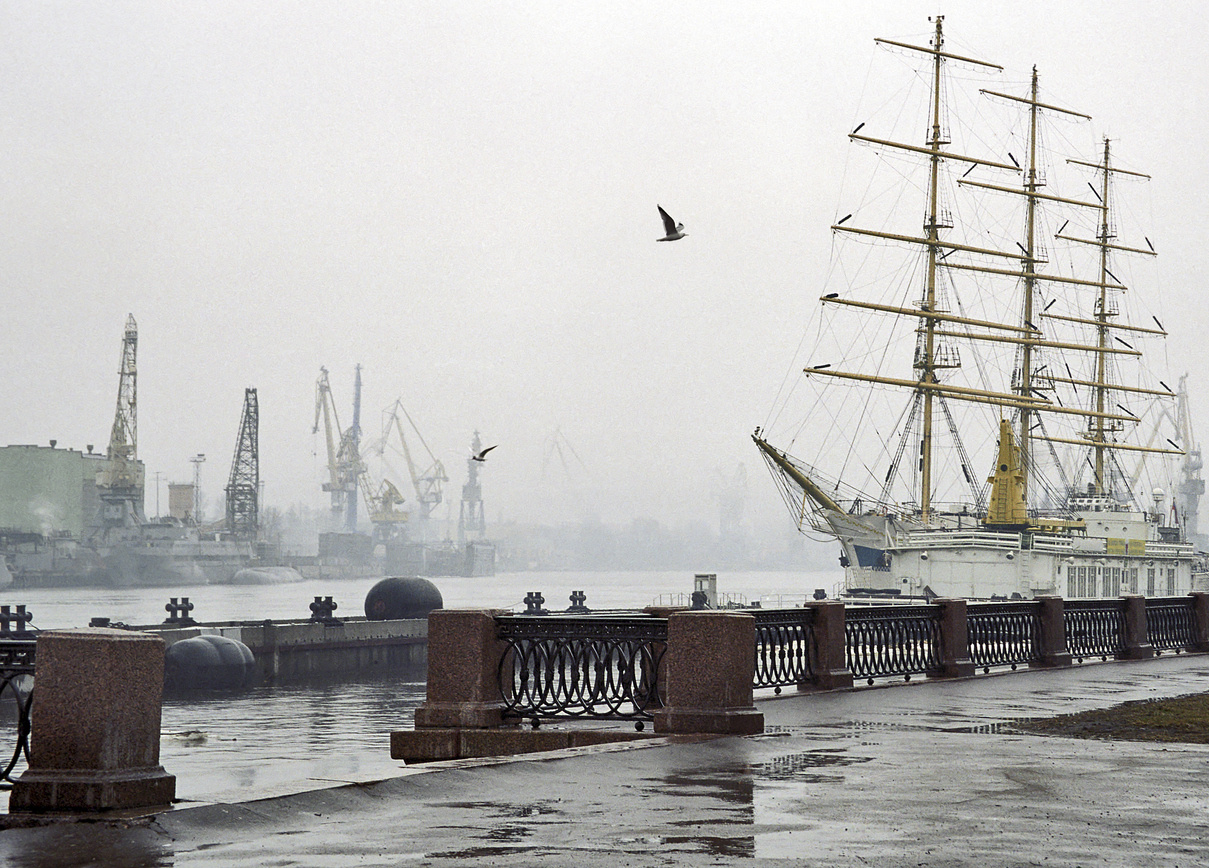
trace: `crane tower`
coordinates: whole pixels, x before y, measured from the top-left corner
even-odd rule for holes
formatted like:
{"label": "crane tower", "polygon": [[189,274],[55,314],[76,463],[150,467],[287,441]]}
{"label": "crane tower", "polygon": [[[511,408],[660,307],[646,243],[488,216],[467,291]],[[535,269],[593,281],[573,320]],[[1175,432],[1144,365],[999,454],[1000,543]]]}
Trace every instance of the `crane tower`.
{"label": "crane tower", "polygon": [[[464,545],[469,535],[482,539],[485,534],[485,518],[480,484],[478,480],[479,461],[472,457],[467,460],[467,482],[463,485],[458,524],[458,544]],[[475,430],[472,442],[472,456],[479,456],[483,450],[479,432]]]}
{"label": "crane tower", "polygon": [[258,498],[259,492],[258,412],[257,389],[246,388],[244,402],[237,442],[226,492],[226,522],[228,531],[237,538],[256,540],[259,528]]}
{"label": "crane tower", "polygon": [[108,526],[122,526],[143,522],[144,471],[137,459],[137,325],[133,314],[128,314],[124,330],[119,375],[119,385],[114,420],[107,452],[107,460],[104,468],[98,475],[97,483],[102,504],[102,522]]}

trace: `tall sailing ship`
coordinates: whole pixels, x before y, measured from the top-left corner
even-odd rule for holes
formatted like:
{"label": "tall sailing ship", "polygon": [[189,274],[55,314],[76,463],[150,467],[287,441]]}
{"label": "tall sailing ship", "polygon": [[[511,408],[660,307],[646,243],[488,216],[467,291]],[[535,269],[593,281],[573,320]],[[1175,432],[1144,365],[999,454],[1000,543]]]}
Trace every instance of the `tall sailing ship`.
{"label": "tall sailing ship", "polygon": [[[1119,165],[1110,140],[1104,138],[1093,153],[1053,164],[1042,146],[1089,117],[1041,99],[1037,70],[1018,88],[968,88],[982,120],[1002,118],[1002,131],[958,128],[953,98],[972,77],[1002,72],[1002,67],[946,49],[942,17],[936,17],[929,44],[876,40],[905,61],[928,117],[922,141],[893,139],[861,122],[849,136],[893,175],[889,183],[868,182],[866,203],[832,225],[836,252],[804,378],[793,374],[795,399],[806,393],[807,413],[794,419],[791,398],[754,438],[801,529],[839,541],[845,592],[909,597],[1026,598],[1049,594],[1076,597],[1184,594],[1202,582],[1201,560],[1188,538],[1175,495],[1200,481],[1178,478],[1200,451],[1177,432],[1144,440],[1139,433],[1172,416],[1177,393],[1144,364],[1143,352],[1167,334],[1131,264],[1156,253],[1148,237],[1120,238],[1117,185],[1147,178]],[[1051,183],[1060,175],[1074,177],[1079,193],[1059,191]],[[886,103],[899,111],[908,101],[896,95]]]}

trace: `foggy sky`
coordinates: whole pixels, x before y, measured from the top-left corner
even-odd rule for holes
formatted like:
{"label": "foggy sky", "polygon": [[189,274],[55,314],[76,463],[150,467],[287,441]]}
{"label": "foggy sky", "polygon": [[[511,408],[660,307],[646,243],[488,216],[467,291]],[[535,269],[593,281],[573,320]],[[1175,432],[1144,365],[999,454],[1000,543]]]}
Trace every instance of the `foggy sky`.
{"label": "foggy sky", "polygon": [[[138,452],[151,480],[190,481],[192,455],[207,454],[200,481],[213,510],[227,481],[245,387],[259,389],[261,472],[269,505],[323,504],[324,444],[311,433],[318,368],[327,366],[344,427],[350,424],[354,365],[363,364],[363,430],[373,437],[383,409],[399,397],[453,477],[446,496],[455,508],[474,429],[497,448],[482,474],[488,520],[656,519],[718,523],[711,482],[747,465],[749,521],[788,522],[748,434],[766,419],[814,308],[826,269],[846,150],[878,36],[926,45],[929,15],[944,11],[949,49],[1005,65],[1005,80],[1021,83],[1037,63],[1049,94],[1093,117],[1092,129],[1117,140],[1131,167],[1152,174],[1150,237],[1159,249],[1172,368],[1205,378],[1207,314],[1201,296],[1209,84],[1200,4],[1100,2],[793,4],[312,2],[285,4],[9,3],[0,22],[0,104],[5,308],[0,442],[105,448],[113,416],[122,329],[127,312],[139,320]],[[557,430],[585,461],[570,477],[544,455]],[[686,224],[687,239],[663,245],[656,203]],[[1194,385],[1193,413],[1206,405]]]}

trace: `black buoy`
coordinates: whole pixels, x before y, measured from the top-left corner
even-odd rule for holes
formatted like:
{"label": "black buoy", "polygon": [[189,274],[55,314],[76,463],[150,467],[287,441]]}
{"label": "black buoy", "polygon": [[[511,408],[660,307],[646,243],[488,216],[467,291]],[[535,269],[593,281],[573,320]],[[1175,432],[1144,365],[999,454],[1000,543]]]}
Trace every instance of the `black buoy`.
{"label": "black buoy", "polygon": [[241,642],[228,637],[206,634],[179,641],[168,646],[165,657],[165,688],[170,691],[193,690],[233,690],[249,687],[254,677],[255,662],[251,650]]}
{"label": "black buoy", "polygon": [[443,600],[439,589],[429,580],[419,577],[388,577],[377,582],[366,595],[364,607],[367,620],[424,619],[432,610],[443,608]]}

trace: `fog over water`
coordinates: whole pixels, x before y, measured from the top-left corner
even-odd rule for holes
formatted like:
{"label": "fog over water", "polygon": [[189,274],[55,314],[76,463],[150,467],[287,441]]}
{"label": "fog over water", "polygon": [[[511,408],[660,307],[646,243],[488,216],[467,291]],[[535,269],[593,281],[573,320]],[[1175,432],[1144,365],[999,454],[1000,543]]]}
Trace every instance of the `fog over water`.
{"label": "fog over water", "polygon": [[[139,320],[139,453],[151,480],[190,482],[200,452],[202,490],[216,513],[233,454],[245,386],[259,389],[261,470],[268,505],[323,507],[324,445],[312,432],[318,369],[327,366],[344,425],[350,425],[354,366],[363,365],[362,429],[376,436],[382,411],[399,397],[452,477],[445,502],[456,502],[473,431],[494,446],[481,478],[488,521],[656,520],[718,524],[717,484],[747,466],[746,525],[790,523],[747,435],[766,421],[814,310],[828,261],[851,131],[859,121],[877,36],[926,45],[937,3],[783,4],[340,3],[318,0],[287,5],[20,2],[6,4],[0,29],[1,216],[5,298],[1,442],[105,448],[113,415],[122,328],[127,312]],[[1158,258],[1171,367],[1205,372],[1203,271],[1209,71],[1203,61],[1203,6],[1189,1],[1142,7],[1122,2],[945,3],[947,48],[1004,65],[1004,85],[1017,91],[1037,63],[1049,98],[1092,115],[1086,141],[1112,135],[1127,166],[1152,175],[1143,211]],[[662,245],[657,203],[686,225],[687,238]]]}

